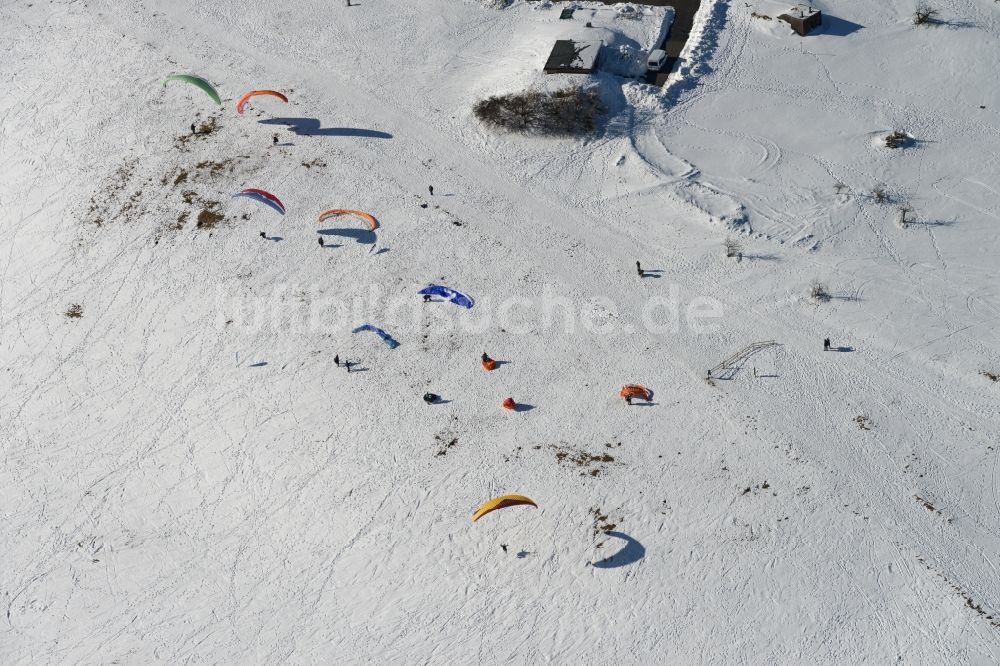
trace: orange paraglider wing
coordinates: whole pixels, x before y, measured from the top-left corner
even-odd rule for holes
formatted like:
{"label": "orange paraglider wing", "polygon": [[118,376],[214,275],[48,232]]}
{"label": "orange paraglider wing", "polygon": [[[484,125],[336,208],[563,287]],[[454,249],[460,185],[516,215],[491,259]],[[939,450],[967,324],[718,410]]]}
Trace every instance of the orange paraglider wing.
{"label": "orange paraglider wing", "polygon": [[642,398],[647,401],[651,400],[652,392],[642,385],[624,385],[618,394],[622,397],[637,396],[643,397]]}
{"label": "orange paraglider wing", "polygon": [[507,397],[502,403],[502,407],[509,410],[513,410],[516,408],[516,404],[512,397]]}
{"label": "orange paraglider wing", "polygon": [[482,504],[475,512],[472,519],[474,523],[483,516],[496,510],[509,507],[521,505],[529,505],[537,508],[537,504],[528,497],[521,495],[504,495],[492,499]]}
{"label": "orange paraglider wing", "polygon": [[236,105],[236,109],[239,114],[242,114],[245,105],[251,97],[263,95],[276,97],[286,103],[289,101],[287,97],[280,92],[272,90],[255,90],[247,93],[238,100]]}
{"label": "orange paraglider wing", "polygon": [[492,359],[481,360],[482,366],[486,371],[490,371],[494,370],[497,366],[497,362]]}
{"label": "orange paraglider wing", "polygon": [[324,212],[319,216],[320,223],[331,217],[346,215],[353,215],[361,218],[369,224],[371,232],[379,227],[379,222],[375,217],[365,212],[357,210],[341,209],[332,209]]}

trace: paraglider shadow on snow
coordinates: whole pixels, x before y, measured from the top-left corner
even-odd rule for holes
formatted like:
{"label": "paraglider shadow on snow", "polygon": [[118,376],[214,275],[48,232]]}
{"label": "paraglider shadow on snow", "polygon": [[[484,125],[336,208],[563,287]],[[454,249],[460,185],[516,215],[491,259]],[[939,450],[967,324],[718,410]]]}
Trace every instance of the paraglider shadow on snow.
{"label": "paraglider shadow on snow", "polygon": [[302,136],[357,137],[383,139],[393,139],[393,134],[370,129],[341,127],[335,128],[323,128],[320,120],[315,118],[272,118],[257,121],[262,124],[275,125],[286,125],[294,134]]}
{"label": "paraglider shadow on snow", "polygon": [[606,569],[623,567],[634,563],[642,559],[645,555],[645,547],[640,543],[629,535],[620,532],[610,531],[605,534],[624,540],[627,544],[618,552],[593,564],[593,568]]}
{"label": "paraglider shadow on snow", "polygon": [[377,236],[375,232],[366,229],[350,228],[331,228],[327,229],[322,229],[318,231],[319,234],[327,236],[338,236],[353,239],[359,244],[374,245],[377,240]]}
{"label": "paraglider shadow on snow", "polygon": [[536,409],[536,406],[530,404],[520,403],[516,403],[512,411],[517,412],[528,412]]}

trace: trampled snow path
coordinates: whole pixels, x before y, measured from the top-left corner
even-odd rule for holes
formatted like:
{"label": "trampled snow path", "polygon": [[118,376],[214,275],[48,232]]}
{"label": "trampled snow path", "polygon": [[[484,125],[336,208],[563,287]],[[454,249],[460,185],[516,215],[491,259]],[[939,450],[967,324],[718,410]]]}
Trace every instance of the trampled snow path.
{"label": "trampled snow path", "polygon": [[[948,7],[977,26],[915,33],[900,12],[850,2],[838,11],[865,30],[798,43],[752,23],[739,4],[728,6],[708,70],[670,106],[659,107],[655,90],[629,86],[621,95],[630,122],[588,143],[495,136],[473,122],[468,108],[497,83],[496,59],[532,29],[534,10],[522,3],[502,12],[433,0],[413,9],[373,0],[353,9],[302,0],[279,8],[239,2],[4,5],[0,36],[9,49],[0,76],[11,93],[0,102],[3,191],[0,411],[4,620],[0,624],[4,662],[252,662],[861,663],[992,663],[999,657],[996,553],[1000,535],[996,386],[977,373],[997,368],[995,270],[997,91],[982,84],[995,61],[981,42],[998,34],[990,6],[967,3]],[[467,331],[454,326],[444,303],[425,309],[414,292],[432,280],[469,291],[482,318],[510,295],[537,300],[551,292],[578,315],[574,331],[540,324],[539,312]],[[379,216],[378,253],[347,238],[341,248],[317,249],[315,213],[348,204]],[[754,228],[739,265],[721,255],[725,226],[702,213],[692,182],[711,183]],[[641,326],[651,300],[673,292],[685,306],[698,296],[719,303],[723,316],[708,329]],[[889,206],[873,206],[863,195],[875,177],[912,200],[922,220],[955,219],[949,226],[895,228]],[[199,200],[218,200],[235,223],[212,230],[172,229],[188,186]],[[219,86],[228,105],[218,114],[195,92],[158,86],[168,71],[199,71]],[[781,342],[728,381],[704,382],[705,370],[754,340]],[[871,147],[871,133],[901,121],[926,143],[898,156]],[[542,508],[501,511],[472,526],[469,517],[480,501],[501,492],[523,492]],[[259,104],[245,119],[234,116],[231,101],[252,86],[288,90],[290,106]],[[289,208],[286,218],[227,198],[245,185],[274,190]],[[336,310],[376,293],[383,300],[405,295],[422,320],[369,304],[345,319]],[[874,59],[919,82],[920,95],[870,80],[865,64]],[[260,119],[309,117],[338,132],[302,137]],[[616,390],[631,381],[654,388],[656,406],[625,409]],[[348,330],[376,316],[403,344],[395,350]],[[599,568],[625,542],[599,531],[611,525],[642,547],[641,559]],[[934,39],[940,57],[916,68],[893,56]],[[179,143],[195,112],[220,118],[212,135]],[[101,227],[85,221],[94,195],[118,202]],[[813,276],[826,280],[835,299],[817,307],[804,297]],[[976,82],[988,115],[977,117],[959,93]],[[511,363],[487,376],[477,365],[482,350]],[[351,376],[331,365],[337,352],[368,368]],[[536,408],[518,415],[498,409],[507,394]],[[429,389],[452,401],[431,409],[419,399]],[[241,156],[214,175],[196,165]],[[664,277],[638,280],[635,259]],[[585,331],[580,313],[616,332]],[[834,178],[852,188],[844,202],[833,194]],[[822,353],[826,336],[851,352]],[[575,465],[583,452],[615,460]],[[84,307],[79,321],[62,315],[72,302]],[[115,173],[128,162],[119,196]],[[260,229],[285,239],[265,244]]]}

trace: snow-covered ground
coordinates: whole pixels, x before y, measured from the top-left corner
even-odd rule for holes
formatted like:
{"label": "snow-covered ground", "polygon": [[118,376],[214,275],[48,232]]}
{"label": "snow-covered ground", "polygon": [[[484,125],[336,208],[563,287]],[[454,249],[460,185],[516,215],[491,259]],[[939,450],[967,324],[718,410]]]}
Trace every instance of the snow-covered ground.
{"label": "snow-covered ground", "polygon": [[[818,6],[832,18],[820,33],[801,39],[773,20],[781,3],[705,2],[682,67],[663,90],[598,74],[612,114],[596,138],[556,140],[497,134],[477,123],[470,106],[483,96],[536,84],[554,31],[548,9],[520,1],[501,11],[470,0],[255,3],[134,0],[7,2],[0,5],[0,154],[0,512],[0,657],[4,663],[996,663],[1000,658],[1000,474],[998,384],[981,373],[1000,373],[997,223],[1000,219],[1000,6],[990,0],[941,0],[939,25],[914,27],[909,4],[850,0]],[[368,210],[382,222],[374,236],[315,218],[328,207]],[[448,303],[423,303],[416,291],[431,281],[461,289],[477,300],[467,315]],[[510,508],[470,522],[479,503],[504,492],[529,495],[541,508]],[[196,72],[216,84],[225,102],[219,110],[195,87],[161,82],[172,72]],[[760,340],[773,344],[708,383],[705,370]],[[231,194],[247,186],[275,192],[288,208],[287,216]],[[647,49],[669,12],[617,33]],[[616,393],[627,382],[653,388],[654,405],[626,407]],[[292,101],[258,98],[238,117],[234,99],[253,87],[282,89]],[[370,321],[402,342],[396,350],[352,328]],[[913,146],[891,150],[879,140],[895,128],[913,135]],[[814,278],[826,283],[833,298],[817,304],[806,295]],[[723,256],[726,235],[743,242],[742,262]],[[488,375],[478,365],[483,350],[508,363]],[[333,355],[360,361],[363,371],[349,374],[333,365]],[[205,209],[227,217],[212,229],[195,224]],[[498,407],[508,395],[534,408],[512,414]],[[895,222],[901,205],[914,209],[906,229]],[[636,259],[661,277],[637,277]],[[193,120],[213,131],[187,137]],[[427,390],[449,402],[424,405]],[[889,201],[871,199],[881,183]]]}

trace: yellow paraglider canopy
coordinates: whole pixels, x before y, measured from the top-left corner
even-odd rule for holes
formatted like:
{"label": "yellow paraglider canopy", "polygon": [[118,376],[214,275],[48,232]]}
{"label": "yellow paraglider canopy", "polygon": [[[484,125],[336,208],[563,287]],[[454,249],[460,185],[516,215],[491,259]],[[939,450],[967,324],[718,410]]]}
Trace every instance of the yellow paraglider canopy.
{"label": "yellow paraglider canopy", "polygon": [[522,505],[530,505],[537,508],[537,504],[528,497],[521,495],[503,495],[492,499],[486,502],[479,507],[474,514],[472,519],[473,523],[483,516],[496,510],[513,506]]}

